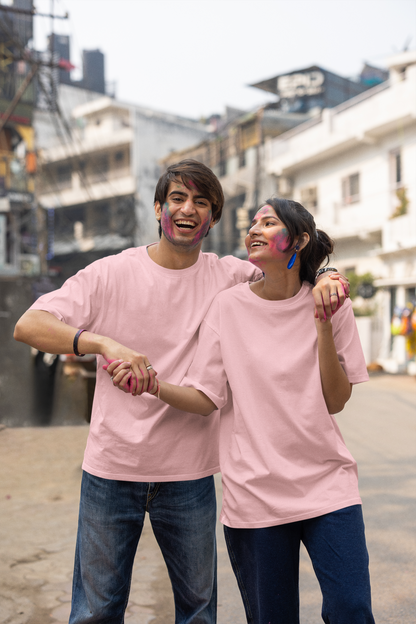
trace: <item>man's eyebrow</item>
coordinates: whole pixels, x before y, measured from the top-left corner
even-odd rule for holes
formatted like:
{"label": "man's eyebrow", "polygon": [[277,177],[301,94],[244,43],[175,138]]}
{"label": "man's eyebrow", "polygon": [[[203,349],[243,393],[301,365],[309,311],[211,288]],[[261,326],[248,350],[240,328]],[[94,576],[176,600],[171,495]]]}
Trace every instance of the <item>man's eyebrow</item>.
{"label": "man's eyebrow", "polygon": [[[168,195],[169,197],[174,194],[180,195],[184,197],[186,197],[188,196],[186,192],[182,191],[172,190]],[[192,197],[194,197],[194,199],[204,199],[208,201],[210,200],[204,195],[202,194],[196,194]]]}

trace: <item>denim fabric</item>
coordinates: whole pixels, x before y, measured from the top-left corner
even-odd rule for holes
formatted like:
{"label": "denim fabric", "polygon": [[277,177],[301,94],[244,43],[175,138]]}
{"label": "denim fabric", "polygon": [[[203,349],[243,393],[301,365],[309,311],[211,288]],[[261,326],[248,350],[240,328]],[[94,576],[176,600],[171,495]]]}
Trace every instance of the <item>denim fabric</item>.
{"label": "denim fabric", "polygon": [[215,537],[216,509],[215,489],[213,476],[191,481],[152,483],[143,483],[107,480],[83,472],[78,531],[74,570],[72,608],[69,624],[123,624],[129,594],[133,562],[143,526],[145,513],[148,511],[154,533],[160,547],[168,569],[174,594],[176,614],[176,624],[214,624],[216,620],[216,547]]}
{"label": "denim fabric", "polygon": [[310,556],[323,594],[322,619],[327,624],[375,624],[372,612],[367,548],[365,543],[364,528],[361,506],[355,505],[316,518],[277,526],[255,529],[236,529],[224,527],[225,535],[229,554],[243,600],[248,624],[299,624],[299,549],[302,540]]}

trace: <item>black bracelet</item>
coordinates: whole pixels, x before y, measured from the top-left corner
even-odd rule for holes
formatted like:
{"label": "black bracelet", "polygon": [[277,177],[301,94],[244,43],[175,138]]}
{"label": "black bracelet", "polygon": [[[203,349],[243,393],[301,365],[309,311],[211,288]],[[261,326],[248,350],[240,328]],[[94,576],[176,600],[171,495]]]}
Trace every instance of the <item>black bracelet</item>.
{"label": "black bracelet", "polygon": [[315,280],[322,274],[329,271],[338,272],[338,271],[336,268],[332,267],[323,267],[317,271],[315,276]]}
{"label": "black bracelet", "polygon": [[78,351],[78,341],[80,336],[82,332],[87,331],[84,329],[79,329],[75,335],[73,342],[73,350],[75,355],[79,357],[84,357],[85,354],[80,354]]}

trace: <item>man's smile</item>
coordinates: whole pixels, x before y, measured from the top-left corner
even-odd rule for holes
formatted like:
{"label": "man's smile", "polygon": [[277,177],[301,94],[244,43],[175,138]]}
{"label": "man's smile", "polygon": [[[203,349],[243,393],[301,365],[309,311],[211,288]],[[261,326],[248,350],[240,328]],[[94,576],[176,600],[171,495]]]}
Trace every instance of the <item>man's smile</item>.
{"label": "man's smile", "polygon": [[188,230],[192,230],[194,229],[198,226],[197,225],[194,221],[183,219],[179,219],[173,222],[178,229]]}

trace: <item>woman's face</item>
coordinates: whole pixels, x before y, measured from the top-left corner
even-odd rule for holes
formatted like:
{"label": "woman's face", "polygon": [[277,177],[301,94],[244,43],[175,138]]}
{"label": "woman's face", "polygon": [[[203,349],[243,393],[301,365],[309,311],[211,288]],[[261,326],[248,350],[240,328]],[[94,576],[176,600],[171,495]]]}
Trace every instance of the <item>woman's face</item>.
{"label": "woman's face", "polygon": [[250,263],[260,266],[269,260],[281,261],[286,260],[291,253],[290,246],[290,241],[287,228],[278,217],[272,206],[266,205],[259,209],[253,220],[245,241]]}

